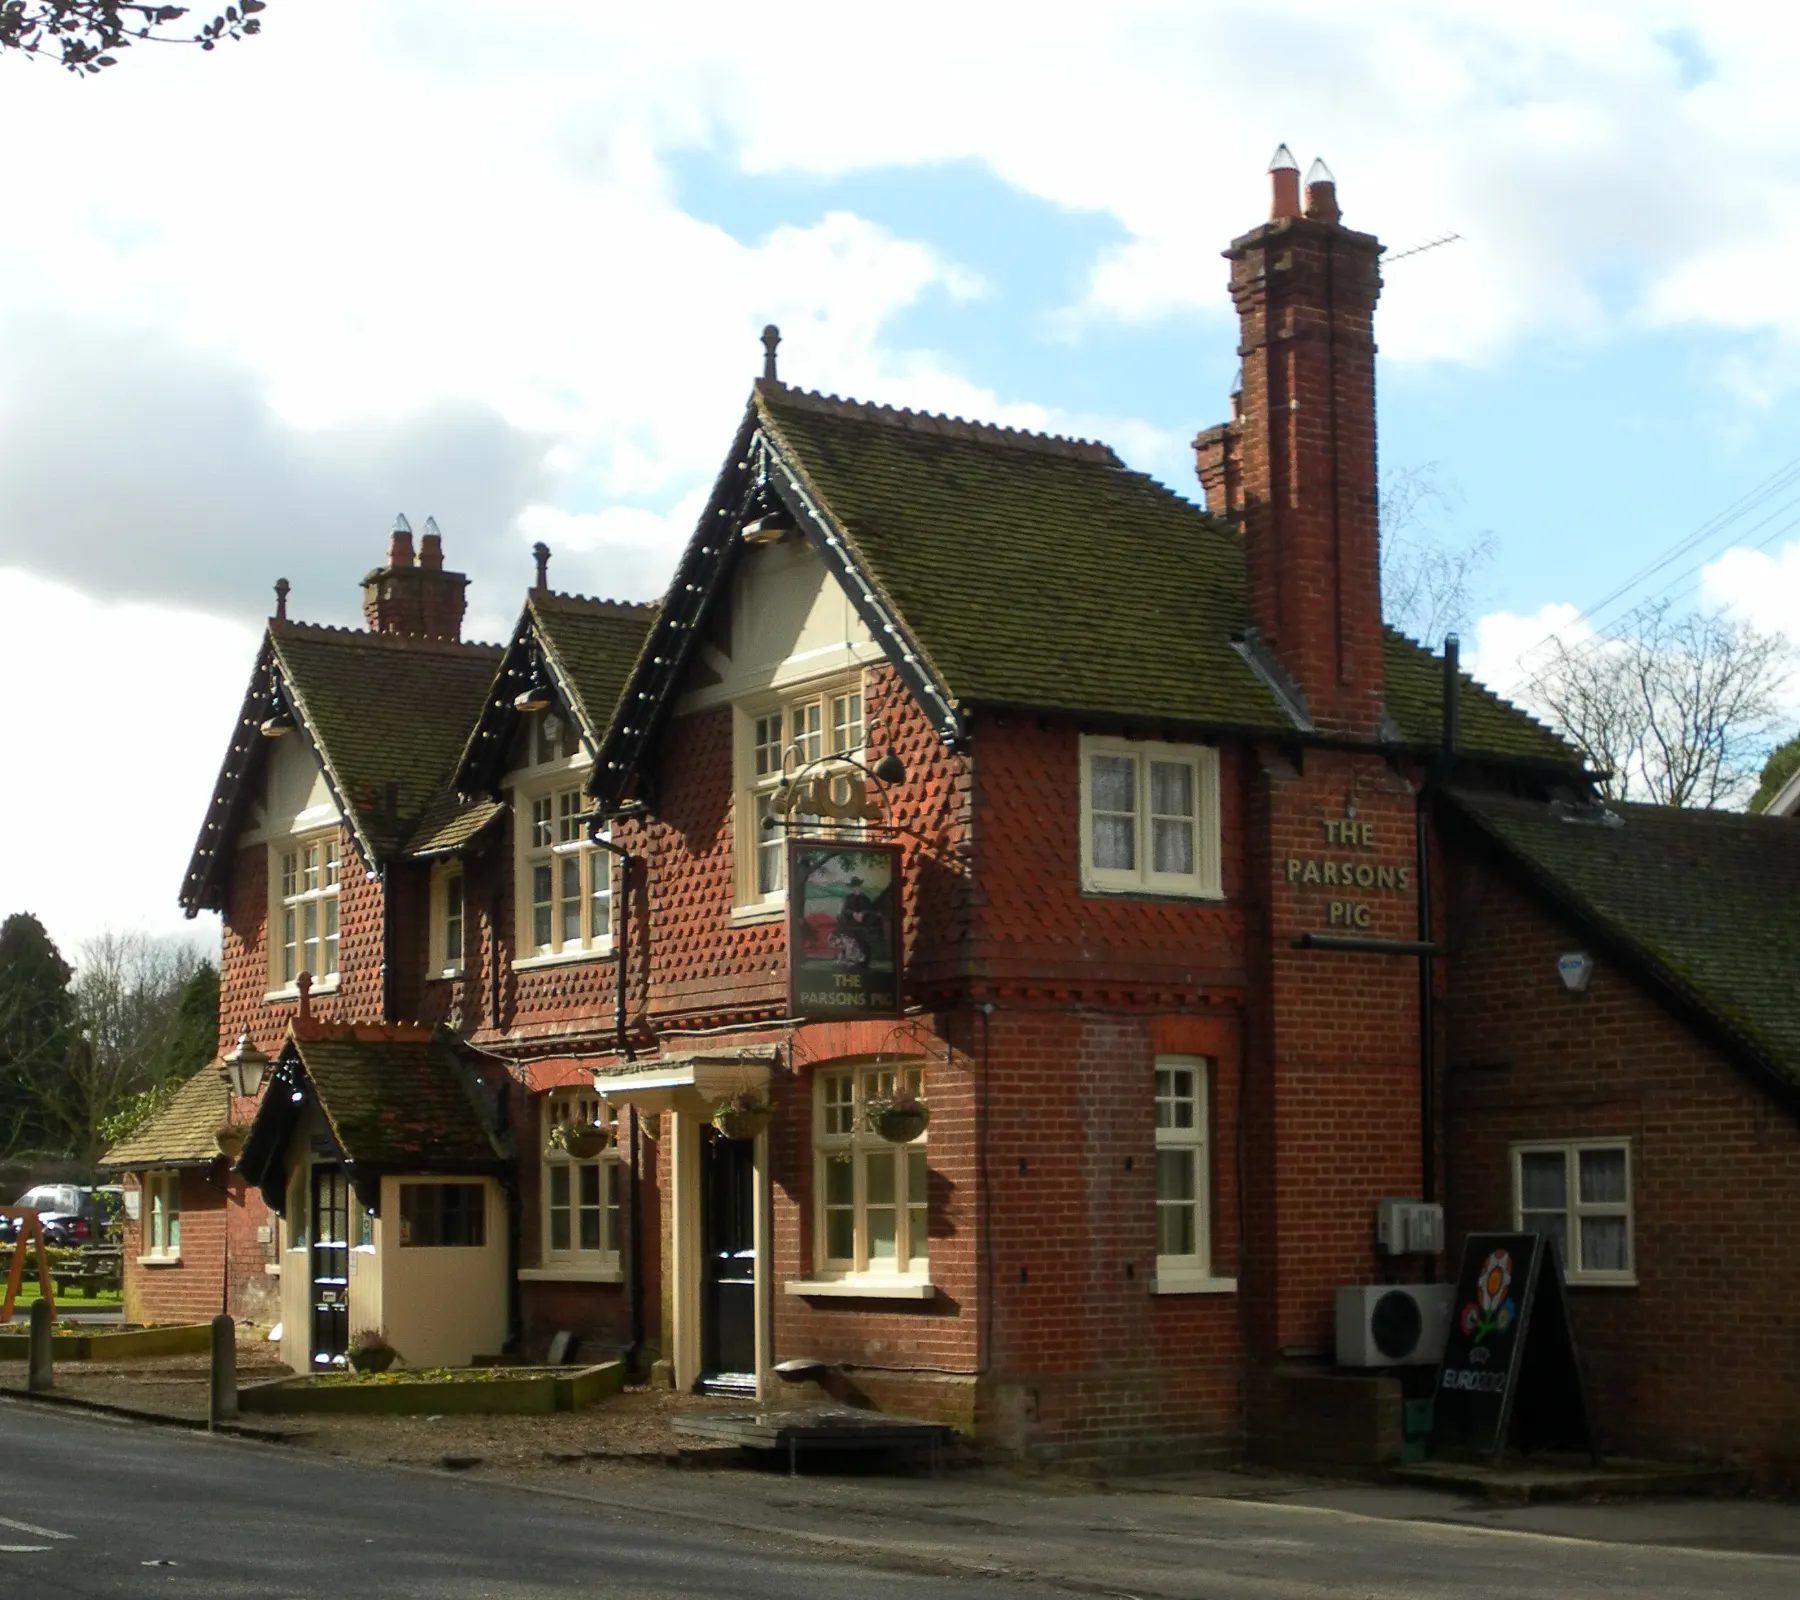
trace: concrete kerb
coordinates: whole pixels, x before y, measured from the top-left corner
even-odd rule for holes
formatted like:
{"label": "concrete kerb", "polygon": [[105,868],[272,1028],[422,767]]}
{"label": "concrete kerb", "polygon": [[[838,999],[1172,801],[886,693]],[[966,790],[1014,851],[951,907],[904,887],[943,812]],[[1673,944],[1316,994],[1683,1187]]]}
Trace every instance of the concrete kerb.
{"label": "concrete kerb", "polygon": [[[202,1433],[210,1431],[206,1417],[189,1417],[174,1413],[154,1411],[80,1397],[57,1391],[33,1392],[22,1389],[0,1388],[0,1403],[15,1401],[55,1406],[149,1424],[167,1426]],[[222,1423],[210,1427],[212,1432],[237,1436],[268,1443],[290,1443],[303,1436],[300,1430],[284,1430],[237,1423]]]}

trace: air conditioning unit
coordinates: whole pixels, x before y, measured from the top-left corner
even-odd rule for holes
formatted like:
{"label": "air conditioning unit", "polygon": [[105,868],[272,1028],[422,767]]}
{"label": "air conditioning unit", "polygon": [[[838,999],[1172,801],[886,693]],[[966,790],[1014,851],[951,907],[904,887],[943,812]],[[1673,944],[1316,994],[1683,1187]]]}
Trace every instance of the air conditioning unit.
{"label": "air conditioning unit", "polygon": [[1339,1287],[1336,1297],[1336,1358],[1340,1367],[1383,1367],[1434,1364],[1442,1359],[1453,1309],[1454,1284],[1417,1285],[1364,1285]]}
{"label": "air conditioning unit", "polygon": [[1439,1254],[1444,1248],[1444,1213],[1441,1205],[1401,1199],[1384,1199],[1378,1202],[1376,1233],[1378,1247],[1387,1255]]}

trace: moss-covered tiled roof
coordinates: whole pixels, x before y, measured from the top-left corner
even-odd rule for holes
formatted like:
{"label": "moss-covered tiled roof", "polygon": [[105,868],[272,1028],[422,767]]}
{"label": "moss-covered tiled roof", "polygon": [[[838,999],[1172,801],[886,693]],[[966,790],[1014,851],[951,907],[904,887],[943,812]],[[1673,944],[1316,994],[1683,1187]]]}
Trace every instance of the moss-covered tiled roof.
{"label": "moss-covered tiled roof", "polygon": [[1231,645],[1249,624],[1244,560],[1236,536],[1147,476],[1130,470],[1107,447],[837,401],[761,382],[753,400],[760,420],[913,633],[941,680],[960,701],[1228,726],[1292,726],[1273,694]]}
{"label": "moss-covered tiled roof", "polygon": [[[1293,721],[1233,644],[1250,626],[1242,538],[1152,479],[1128,469],[1108,447],[841,401],[761,382],[753,393],[755,413],[912,632],[939,677],[959,700],[1203,725],[1289,729]],[[1578,766],[1576,754],[1533,719],[1465,676],[1459,743],[1468,752]],[[1407,743],[1434,747],[1440,739],[1441,665],[1426,649],[1389,631],[1384,656],[1389,712]]]}
{"label": "moss-covered tiled roof", "polygon": [[534,629],[549,655],[552,668],[591,751],[598,747],[656,614],[656,606],[541,592],[531,594],[527,607]]}
{"label": "moss-covered tiled roof", "polygon": [[[1501,756],[1571,768],[1581,765],[1580,756],[1553,732],[1524,711],[1463,672],[1458,703],[1458,748],[1467,753]],[[1384,696],[1388,711],[1409,745],[1436,747],[1442,738],[1443,659],[1409,638],[1390,629],[1384,630]]]}
{"label": "moss-covered tiled roof", "polygon": [[452,1034],[402,1026],[327,1029],[325,1038],[292,1037],[281,1054],[295,1053],[324,1116],[345,1155],[359,1166],[420,1172],[491,1168],[502,1154],[496,1131],[477,1108],[474,1073]]}
{"label": "moss-covered tiled roof", "polygon": [[1613,805],[1607,813],[1460,794],[1453,804],[1514,862],[1538,891],[1595,933],[1609,949],[1673,991],[1713,1022],[1743,1053],[1788,1085],[1800,1089],[1800,828],[1788,819],[1640,805]]}
{"label": "moss-covered tiled roof", "polygon": [[[269,631],[281,674],[357,834],[381,861],[390,857],[437,797],[482,706],[502,653],[499,647],[330,628],[287,622],[271,622]],[[394,786],[394,809],[387,804],[389,784]]]}
{"label": "moss-covered tiled roof", "polygon": [[431,803],[408,839],[406,855],[413,859],[453,854],[469,843],[502,814],[506,808],[502,802],[489,799],[466,799],[446,789]]}
{"label": "moss-covered tiled roof", "polygon": [[115,1168],[208,1165],[220,1155],[214,1136],[229,1114],[228,1090],[216,1064],[208,1063],[182,1085],[161,1113],[105,1153],[100,1164]]}

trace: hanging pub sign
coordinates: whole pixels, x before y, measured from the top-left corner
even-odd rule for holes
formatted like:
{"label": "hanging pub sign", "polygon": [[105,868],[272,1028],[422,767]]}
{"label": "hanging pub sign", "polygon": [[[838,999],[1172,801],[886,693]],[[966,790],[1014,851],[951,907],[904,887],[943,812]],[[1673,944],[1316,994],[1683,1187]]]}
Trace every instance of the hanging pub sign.
{"label": "hanging pub sign", "polygon": [[797,1021],[898,1016],[901,1010],[900,959],[900,848],[898,844],[788,838],[787,849],[789,1012]]}
{"label": "hanging pub sign", "polygon": [[1538,1233],[1468,1234],[1456,1283],[1451,1326],[1438,1376],[1432,1423],[1433,1450],[1489,1455],[1498,1463],[1509,1444],[1524,1453],[1543,1449],[1584,1452],[1598,1460],[1599,1450],[1592,1409],[1581,1371],[1558,1252]]}

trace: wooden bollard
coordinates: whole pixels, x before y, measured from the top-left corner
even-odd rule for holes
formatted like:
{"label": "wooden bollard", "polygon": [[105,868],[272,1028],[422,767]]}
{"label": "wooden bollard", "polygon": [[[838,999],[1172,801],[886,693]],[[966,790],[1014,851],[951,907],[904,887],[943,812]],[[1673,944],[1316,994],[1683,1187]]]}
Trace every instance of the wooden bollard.
{"label": "wooden bollard", "polygon": [[208,1422],[209,1428],[235,1419],[239,1415],[236,1374],[235,1321],[228,1313],[213,1317],[211,1324],[211,1355]]}
{"label": "wooden bollard", "polygon": [[28,1391],[35,1393],[50,1391],[53,1387],[52,1345],[54,1334],[54,1317],[52,1305],[41,1299],[31,1305],[29,1316],[29,1350]]}

